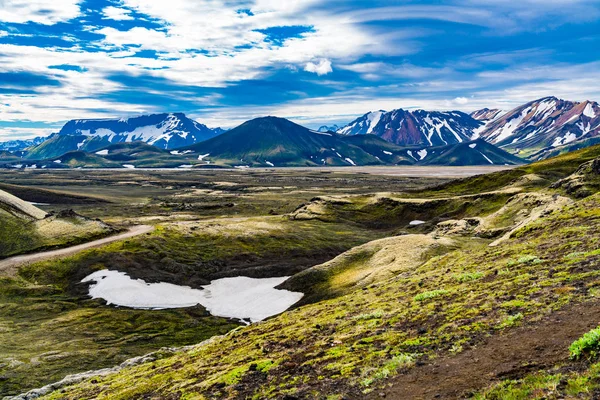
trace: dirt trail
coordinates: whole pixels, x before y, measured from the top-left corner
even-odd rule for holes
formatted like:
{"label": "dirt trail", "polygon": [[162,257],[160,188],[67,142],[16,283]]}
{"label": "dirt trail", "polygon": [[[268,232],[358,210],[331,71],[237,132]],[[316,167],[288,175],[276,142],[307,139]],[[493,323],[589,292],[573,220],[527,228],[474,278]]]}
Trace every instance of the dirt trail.
{"label": "dirt trail", "polygon": [[571,343],[585,333],[600,324],[600,300],[582,304],[570,305],[538,322],[514,329],[502,335],[497,335],[486,339],[476,347],[454,356],[443,356],[423,366],[413,368],[406,373],[390,379],[391,387],[370,394],[369,399],[381,399],[384,393],[386,399],[457,399],[468,398],[475,392],[487,388],[491,383],[507,379],[515,379],[537,370],[550,367],[568,359],[568,348]]}
{"label": "dirt trail", "polygon": [[19,266],[30,263],[56,258],[68,256],[84,250],[102,246],[106,244],[134,237],[153,231],[155,227],[147,225],[138,225],[129,228],[127,232],[82,244],[70,247],[54,250],[30,254],[11,257],[0,261],[0,276],[13,274]]}

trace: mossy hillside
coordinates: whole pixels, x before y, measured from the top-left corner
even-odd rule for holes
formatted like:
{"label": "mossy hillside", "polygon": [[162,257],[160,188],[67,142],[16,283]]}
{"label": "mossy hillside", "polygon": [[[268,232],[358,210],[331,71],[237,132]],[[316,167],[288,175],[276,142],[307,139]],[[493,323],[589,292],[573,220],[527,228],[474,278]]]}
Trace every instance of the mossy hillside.
{"label": "mossy hillside", "polygon": [[117,365],[127,359],[154,351],[161,348],[194,344],[213,336],[223,334],[239,325],[235,322],[211,316],[201,307],[178,310],[146,311],[104,306],[100,302],[73,295],[66,291],[64,282],[61,278],[53,282],[49,277],[63,278],[72,274],[64,264],[57,264],[62,270],[52,270],[52,265],[48,265],[47,280],[43,284],[22,276],[0,278],[0,396],[17,394],[61,379],[68,374]]}
{"label": "mossy hillside", "polygon": [[35,223],[32,221],[25,221],[12,215],[4,210],[0,209],[0,258],[22,253],[29,252],[35,249],[43,246],[43,238],[36,232]]}
{"label": "mossy hillside", "polygon": [[[459,241],[446,238],[437,238],[429,235],[417,234],[413,234],[386,238],[370,242],[352,249],[326,263],[311,268],[295,275],[281,286],[292,291],[302,291],[305,295],[300,302],[306,304],[329,298],[333,298],[390,278],[396,276],[411,274],[413,269],[432,257],[440,255],[459,247]],[[463,245],[480,245],[480,242],[469,240]]]}
{"label": "mossy hillside", "polygon": [[[320,398],[324,396],[354,397],[385,383],[386,378],[426,358],[460,351],[477,343],[483,337],[536,319],[571,302],[583,302],[597,295],[600,279],[598,246],[600,239],[600,195],[595,195],[531,224],[516,233],[514,237],[497,247],[484,246],[454,251],[434,258],[414,269],[413,273],[375,284],[342,297],[299,308],[262,323],[245,328],[215,342],[163,360],[124,370],[116,374],[63,389],[48,396],[53,399],[120,398],[180,396],[186,398],[274,398],[289,394],[302,398]],[[274,366],[266,372],[256,370],[259,362]]]}
{"label": "mossy hillside", "polygon": [[[298,220],[306,220],[315,219],[323,221],[331,221],[351,223],[371,229],[394,229],[409,228],[413,230],[430,228],[438,222],[451,218],[481,217],[493,213],[502,207],[519,189],[506,190],[469,196],[459,196],[436,199],[404,199],[400,195],[389,193],[382,193],[365,196],[319,197],[312,199],[310,203],[304,205],[291,214],[291,218]],[[421,220],[428,223],[419,228],[410,227],[409,223],[415,220]]]}

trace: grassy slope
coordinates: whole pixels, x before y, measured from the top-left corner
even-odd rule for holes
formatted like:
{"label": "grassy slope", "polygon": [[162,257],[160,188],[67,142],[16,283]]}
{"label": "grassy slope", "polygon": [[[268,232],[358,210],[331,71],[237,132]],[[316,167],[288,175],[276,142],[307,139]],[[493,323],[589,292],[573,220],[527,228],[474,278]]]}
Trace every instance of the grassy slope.
{"label": "grassy slope", "polygon": [[36,231],[34,222],[30,221],[24,221],[20,218],[15,217],[4,210],[0,209],[0,258],[8,256],[32,251],[34,249],[43,247],[44,243],[43,239]]}
{"label": "grassy slope", "polygon": [[395,278],[375,284],[345,296],[303,307],[229,335],[214,342],[166,359],[125,370],[118,374],[98,379],[98,383],[87,382],[52,394],[49,398],[121,398],[178,395],[188,398],[252,397],[256,398],[277,397],[287,393],[310,398],[326,394],[333,398],[355,396],[380,384],[389,376],[405,368],[410,368],[416,361],[460,351],[477,343],[482,337],[540,317],[571,302],[580,302],[596,297],[600,283],[600,271],[595,267],[600,260],[600,195],[596,194],[519,230],[510,240],[497,247],[477,246],[466,248],[433,258],[419,267],[400,270]]}
{"label": "grassy slope", "polygon": [[516,168],[509,171],[502,171],[486,175],[482,175],[461,179],[433,187],[428,190],[420,190],[411,195],[414,197],[435,197],[453,195],[473,194],[497,190],[510,184],[527,175],[533,174],[538,175],[541,179],[539,184],[545,186],[559,179],[564,178],[573,173],[584,163],[600,157],[600,145],[597,145],[549,159]]}

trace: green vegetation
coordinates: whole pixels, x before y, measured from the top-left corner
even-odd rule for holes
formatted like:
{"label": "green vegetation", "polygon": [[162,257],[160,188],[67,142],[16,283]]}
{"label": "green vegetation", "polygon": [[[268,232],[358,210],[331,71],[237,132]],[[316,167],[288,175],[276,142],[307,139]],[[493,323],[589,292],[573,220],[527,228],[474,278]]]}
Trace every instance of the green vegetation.
{"label": "green vegetation", "polygon": [[595,359],[597,356],[600,349],[600,327],[590,331],[580,338],[571,344],[569,348],[571,358],[575,359],[579,359],[585,355],[588,359]]}
{"label": "green vegetation", "polygon": [[[214,173],[127,172],[116,180],[102,171],[65,185],[67,175],[51,172],[47,180],[69,192],[96,196],[111,201],[99,207],[82,204],[79,208],[124,223],[152,222],[157,228],[152,234],[85,252],[72,258],[22,267],[18,276],[0,280],[0,343],[9,343],[0,352],[10,354],[1,364],[0,376],[7,376],[11,393],[55,380],[64,374],[119,363],[123,358],[167,346],[193,343],[218,332],[225,334],[206,343],[101,377],[95,377],[46,395],[50,399],[215,398],[358,398],[384,387],[399,374],[411,374],[414,366],[468,354],[491,337],[506,337],[572,304],[586,306],[600,295],[600,193],[579,196],[560,185],[550,187],[556,180],[567,178],[577,172],[576,158],[566,157],[483,177],[475,177],[430,189],[424,193],[396,193],[425,183],[398,178],[314,172],[302,173],[275,171],[271,174],[235,171]],[[86,298],[86,287],[77,282],[97,268],[119,269],[137,278],[199,286],[212,279],[239,274],[258,277],[297,274],[283,286],[305,291],[304,305],[257,324],[237,329],[232,322],[210,317],[201,309],[156,312],[111,308]],[[592,397],[600,381],[600,367],[569,358],[565,347],[565,363],[522,377],[541,367],[531,365],[479,395],[481,399],[550,397],[554,394]],[[586,356],[595,350],[594,340],[582,339],[580,352]],[[592,172],[582,174],[586,189],[594,191]],[[591,148],[579,153],[580,163],[600,150]],[[27,171],[10,183],[31,184]],[[49,341],[36,341],[46,329],[51,332]],[[107,182],[102,189],[93,189],[93,181]],[[414,227],[408,222],[419,219],[427,223]],[[159,314],[160,325],[149,320]],[[76,339],[65,341],[67,331]],[[122,195],[124,184],[132,189]],[[91,331],[91,343],[83,338]],[[87,356],[98,353],[97,362]],[[24,326],[23,335],[13,333]]]}
{"label": "green vegetation", "polygon": [[36,231],[34,222],[25,222],[21,219],[15,217],[4,210],[0,209],[0,257],[4,257],[8,256],[32,251],[43,246],[43,240]]}

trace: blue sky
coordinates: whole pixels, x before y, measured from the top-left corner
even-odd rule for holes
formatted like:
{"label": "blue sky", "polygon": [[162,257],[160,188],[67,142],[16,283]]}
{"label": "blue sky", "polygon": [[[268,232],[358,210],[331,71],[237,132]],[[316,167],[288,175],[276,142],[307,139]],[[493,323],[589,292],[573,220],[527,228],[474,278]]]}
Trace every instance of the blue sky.
{"label": "blue sky", "polygon": [[600,100],[600,0],[433,0],[429,1],[303,0],[112,0],[0,0],[0,140],[31,137],[56,131],[68,119],[121,117],[156,112],[183,112],[209,126],[232,127],[248,119],[266,115],[280,115],[314,128],[322,124],[345,123],[373,109],[412,108],[473,110],[484,107],[510,108],[536,98],[552,95],[571,100]]}

